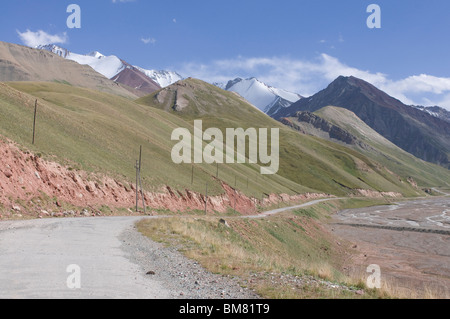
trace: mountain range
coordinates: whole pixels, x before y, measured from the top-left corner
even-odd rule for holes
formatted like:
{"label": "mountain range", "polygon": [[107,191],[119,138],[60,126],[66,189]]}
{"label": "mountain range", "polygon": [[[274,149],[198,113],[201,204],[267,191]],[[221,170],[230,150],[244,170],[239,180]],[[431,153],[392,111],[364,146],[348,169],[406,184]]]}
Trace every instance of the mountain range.
{"label": "mountain range", "polygon": [[[371,192],[386,192],[403,193],[411,191],[410,187],[418,191],[408,182],[408,178],[419,181],[421,185],[427,184],[432,178],[437,185],[445,182],[434,177],[437,171],[450,173],[446,170],[437,166],[417,159],[410,155],[403,160],[405,165],[395,165],[397,158],[392,157],[383,164],[371,158],[371,153],[364,154],[356,149],[301,132],[296,132],[285,125],[276,121],[257,109],[240,96],[197,79],[186,79],[137,100],[139,104],[159,109],[186,121],[202,120],[204,127],[215,127],[223,131],[227,128],[264,128],[271,127],[280,129],[280,169],[278,175],[310,189],[335,194],[350,194],[358,193],[362,188]],[[399,170],[407,164],[411,169]]]}
{"label": "mountain range", "polygon": [[406,105],[367,82],[357,78],[340,76],[325,89],[309,98],[303,99],[286,108],[276,111],[273,117],[279,120],[288,117],[293,116],[300,111],[315,112],[326,106],[336,106],[350,110],[370,127],[387,139],[404,150],[426,161],[432,162],[450,169],[450,123],[415,107]]}
{"label": "mountain range", "polygon": [[122,96],[129,98],[136,98],[141,96],[140,92],[132,88],[119,83],[115,83],[96,71],[90,66],[80,64],[65,58],[60,58],[59,56],[47,51],[30,48],[25,46],[8,43],[0,41],[0,81],[49,81],[69,84],[75,86],[97,90]]}
{"label": "mountain range", "polygon": [[[76,62],[83,65],[89,65],[99,73],[116,82],[133,88],[146,94],[152,93],[158,89],[166,87],[184,78],[175,71],[158,70],[148,70],[131,64],[121,59],[114,55],[106,56],[96,50],[92,52],[84,55],[74,53],[66,49],[56,45],[43,45],[36,48],[54,53],[62,57]],[[225,90],[237,93],[259,109],[270,116],[275,118],[277,113],[303,98],[300,94],[287,91],[283,89],[273,87],[261,81],[254,77],[246,79],[237,78],[226,83],[212,83]],[[437,118],[450,122],[450,112],[441,107],[437,106],[426,107],[424,106],[411,106]]]}
{"label": "mountain range", "polygon": [[66,59],[74,61],[82,65],[87,65],[91,67],[97,72],[114,81],[131,87],[146,94],[153,92],[160,88],[166,87],[184,78],[176,72],[166,71],[147,70],[138,66],[134,66],[114,55],[106,56],[96,51],[84,55],[73,53],[68,50],[55,45],[45,45],[43,46],[38,46],[37,49],[49,51]]}
{"label": "mountain range", "polygon": [[225,90],[237,93],[264,113],[268,113],[269,117],[276,110],[287,107],[301,99],[303,97],[298,94],[290,92],[270,86],[264,83],[256,78],[252,77],[247,79],[238,78],[231,80],[226,84],[220,83],[215,83],[213,84]]}
{"label": "mountain range", "polygon": [[441,119],[447,122],[450,122],[450,112],[443,108],[438,106],[431,106],[427,107],[421,106],[417,106],[413,105],[413,107],[425,112],[433,116]]}
{"label": "mountain range", "polygon": [[[166,187],[181,193],[191,190],[201,193],[208,182],[211,194],[221,194],[224,185],[234,185],[245,195],[260,198],[261,194],[274,194],[324,193],[336,195],[359,195],[365,192],[399,194],[410,196],[424,195],[421,188],[448,184],[450,173],[448,169],[423,161],[404,151],[370,124],[372,118],[374,123],[419,132],[413,139],[425,142],[432,137],[444,147],[448,123],[416,108],[406,106],[364,81],[354,78],[340,77],[325,90],[310,98],[302,98],[286,107],[278,108],[273,119],[244,98],[245,91],[235,92],[229,89],[256,88],[255,92],[270,92],[272,97],[288,97],[290,93],[272,88],[253,78],[228,82],[228,91],[198,79],[186,78],[146,95],[137,89],[136,82],[131,87],[118,82],[120,78],[129,77],[128,84],[138,74],[151,81],[143,72],[134,73],[131,65],[121,60],[122,69],[113,57],[108,58],[95,51],[82,59],[97,59],[96,68],[110,59],[118,73],[110,80],[93,68],[68,59],[69,53],[63,50],[51,52],[0,42],[0,97],[0,134],[30,149],[56,158],[75,167],[117,176],[129,181],[135,178],[134,164],[136,147],[144,146],[144,155],[151,163],[143,177],[144,186],[151,189]],[[170,151],[173,146],[171,135],[175,128],[192,128],[195,119],[203,120],[204,128],[280,128],[280,168],[277,175],[258,177],[259,165],[222,165],[218,167],[205,164],[193,165],[197,178],[192,180],[192,165],[174,165],[170,158]],[[32,106],[39,99],[38,145],[31,145],[28,128],[32,122]],[[347,107],[346,111],[322,108],[329,105]],[[406,130],[405,141],[410,138]]]}

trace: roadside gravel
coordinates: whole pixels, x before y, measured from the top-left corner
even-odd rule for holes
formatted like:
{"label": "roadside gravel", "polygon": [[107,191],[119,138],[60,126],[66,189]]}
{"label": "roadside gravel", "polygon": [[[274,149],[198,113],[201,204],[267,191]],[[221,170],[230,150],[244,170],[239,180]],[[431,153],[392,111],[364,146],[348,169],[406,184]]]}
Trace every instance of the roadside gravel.
{"label": "roadside gravel", "polygon": [[[171,248],[165,248],[140,234],[135,227],[135,223],[143,218],[137,217],[97,217],[93,218],[58,218],[22,221],[12,221],[0,222],[0,298],[7,299],[183,299],[250,299],[259,298],[254,292],[241,288],[235,279],[209,273],[196,263],[186,258],[182,254]],[[81,287],[77,289],[69,289],[67,283],[71,273],[66,270],[69,265],[78,265],[80,269]]]}
{"label": "roadside gravel", "polygon": [[258,295],[249,289],[241,287],[237,279],[211,273],[207,271],[196,262],[185,257],[173,247],[165,247],[161,244],[152,241],[138,232],[134,225],[129,227],[121,234],[119,238],[122,243],[122,248],[125,252],[128,259],[141,267],[142,271],[147,277],[157,281],[163,286],[170,291],[170,298],[179,299],[258,299]]}

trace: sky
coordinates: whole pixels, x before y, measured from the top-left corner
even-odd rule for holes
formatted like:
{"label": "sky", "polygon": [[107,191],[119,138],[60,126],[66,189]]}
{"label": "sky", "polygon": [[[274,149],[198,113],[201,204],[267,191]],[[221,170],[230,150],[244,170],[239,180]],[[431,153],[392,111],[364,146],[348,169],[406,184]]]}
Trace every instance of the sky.
{"label": "sky", "polygon": [[[237,0],[220,1],[216,0],[91,0],[5,0],[0,3],[0,41],[29,45],[55,43],[76,53],[86,54],[96,50],[106,55],[115,55],[134,65],[149,69],[173,70],[186,77],[194,77],[210,82],[226,82],[237,77],[256,77],[267,84],[309,96],[324,88],[340,75],[353,75],[368,81],[407,104],[426,105],[440,105],[450,110],[450,6],[450,0],[415,1],[411,0]],[[370,4],[377,4],[380,9],[381,28],[369,28],[367,22],[373,12],[366,12]],[[67,19],[73,13],[66,10],[71,3],[80,7],[80,28],[68,28]]]}

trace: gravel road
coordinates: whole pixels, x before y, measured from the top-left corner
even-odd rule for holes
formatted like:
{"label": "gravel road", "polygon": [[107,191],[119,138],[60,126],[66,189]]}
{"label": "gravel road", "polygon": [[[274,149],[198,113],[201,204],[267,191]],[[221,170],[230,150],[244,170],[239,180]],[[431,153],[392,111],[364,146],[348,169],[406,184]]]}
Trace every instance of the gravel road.
{"label": "gravel road", "polygon": [[[259,297],[251,291],[241,288],[234,279],[209,273],[196,263],[186,258],[174,249],[166,248],[146,238],[136,231],[134,226],[140,217],[110,217],[104,218],[47,219],[13,222],[9,221],[0,223],[0,298],[17,299],[171,299],[179,298],[186,299],[236,299],[254,299]],[[71,265],[75,265],[80,268],[67,268]],[[74,289],[68,288],[73,284],[77,287]]]}

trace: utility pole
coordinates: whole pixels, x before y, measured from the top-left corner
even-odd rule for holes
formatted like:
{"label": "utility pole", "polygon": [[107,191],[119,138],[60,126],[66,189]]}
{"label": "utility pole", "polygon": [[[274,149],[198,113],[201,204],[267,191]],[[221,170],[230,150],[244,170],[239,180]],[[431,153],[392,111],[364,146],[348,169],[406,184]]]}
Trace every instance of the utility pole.
{"label": "utility pole", "polygon": [[234,201],[234,212],[236,215],[236,208],[237,194],[237,189],[236,191],[237,184],[237,177],[235,174],[235,183],[234,194],[235,192]]}
{"label": "utility pole", "polygon": [[143,204],[144,214],[146,213],[146,208],[144,192],[142,185],[141,176],[142,158],[142,146],[140,146],[139,166],[139,184],[140,184],[142,200]]}
{"label": "utility pole", "polygon": [[33,130],[32,145],[36,144],[35,143],[35,134],[36,124],[37,110],[38,102],[37,98],[35,102],[34,117],[33,126]]}
{"label": "utility pole", "polygon": [[138,213],[138,209],[139,195],[138,196],[139,188],[139,162],[140,161],[136,160],[136,166],[135,164],[136,172],[136,213]]}
{"label": "utility pole", "polygon": [[237,195],[236,188],[235,191],[235,196],[234,207],[234,211],[236,215],[236,207]]}
{"label": "utility pole", "polygon": [[205,215],[207,215],[207,210],[208,194],[208,183],[206,183],[206,191],[205,195],[206,193],[205,200]]}

